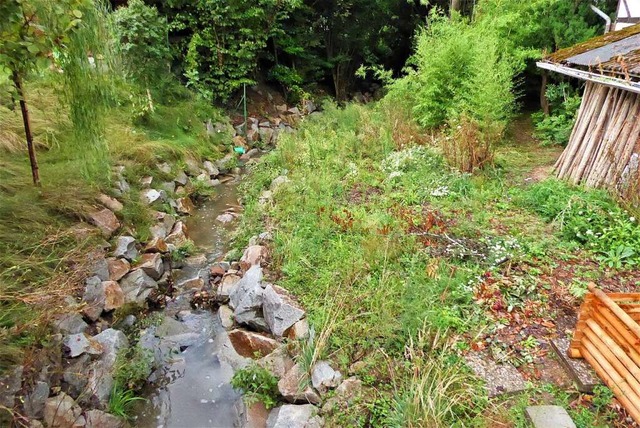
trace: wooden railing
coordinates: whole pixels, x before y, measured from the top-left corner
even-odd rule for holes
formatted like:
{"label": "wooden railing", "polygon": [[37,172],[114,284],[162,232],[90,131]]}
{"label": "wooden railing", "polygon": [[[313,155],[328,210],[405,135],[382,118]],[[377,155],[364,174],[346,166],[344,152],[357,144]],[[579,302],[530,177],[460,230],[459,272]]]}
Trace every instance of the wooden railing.
{"label": "wooden railing", "polygon": [[596,288],[595,284],[588,285],[590,291],[581,307],[575,333],[569,349],[569,357],[574,358],[584,358],[593,368],[636,422],[640,424],[640,324],[640,293],[613,293],[607,294]]}

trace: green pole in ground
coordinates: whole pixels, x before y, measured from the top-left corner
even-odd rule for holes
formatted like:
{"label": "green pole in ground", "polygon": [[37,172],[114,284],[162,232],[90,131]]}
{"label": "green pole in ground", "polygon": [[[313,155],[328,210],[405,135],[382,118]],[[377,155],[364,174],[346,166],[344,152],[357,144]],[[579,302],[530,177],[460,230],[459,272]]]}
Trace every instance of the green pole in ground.
{"label": "green pole in ground", "polygon": [[244,84],[243,87],[243,98],[244,118],[244,134],[246,138],[247,136],[248,128],[247,124],[248,120],[247,105],[246,88],[246,84]]}

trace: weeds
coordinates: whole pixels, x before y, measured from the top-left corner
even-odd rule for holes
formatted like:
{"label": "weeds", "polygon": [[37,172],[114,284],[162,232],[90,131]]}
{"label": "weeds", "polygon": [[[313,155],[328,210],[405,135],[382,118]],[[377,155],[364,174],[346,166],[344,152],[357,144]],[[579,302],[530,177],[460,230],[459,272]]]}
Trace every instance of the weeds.
{"label": "weeds", "polygon": [[268,370],[255,364],[252,364],[235,372],[231,381],[231,384],[235,389],[243,391],[245,402],[250,405],[256,402],[262,402],[268,410],[277,405],[279,396],[278,389],[278,379]]}
{"label": "weeds", "polygon": [[136,402],[143,401],[146,399],[136,396],[134,391],[124,388],[117,384],[115,384],[110,397],[108,405],[108,412],[124,419],[132,419],[132,410]]}

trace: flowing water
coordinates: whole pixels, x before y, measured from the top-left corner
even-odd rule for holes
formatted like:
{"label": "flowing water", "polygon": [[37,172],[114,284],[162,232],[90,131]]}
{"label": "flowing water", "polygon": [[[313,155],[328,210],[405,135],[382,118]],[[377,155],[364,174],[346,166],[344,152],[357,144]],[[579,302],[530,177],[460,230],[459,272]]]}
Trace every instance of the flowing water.
{"label": "flowing water", "polygon": [[[206,427],[225,428],[235,426],[239,411],[242,407],[240,394],[231,387],[230,382],[234,370],[246,364],[246,360],[238,355],[232,347],[225,329],[221,325],[217,314],[207,311],[195,311],[190,308],[188,296],[177,296],[165,309],[163,322],[159,325],[148,329],[142,340],[149,348],[154,350],[157,361],[164,361],[164,366],[153,375],[146,396],[147,400],[140,405],[132,425],[138,427],[187,428]],[[207,255],[207,263],[203,265],[187,266],[179,272],[177,280],[182,276],[196,275],[209,269],[206,265],[217,260],[228,250],[229,237],[236,226],[236,221],[224,224],[216,219],[221,214],[239,211],[237,179],[218,187],[217,195],[205,202],[187,222],[190,239]]]}

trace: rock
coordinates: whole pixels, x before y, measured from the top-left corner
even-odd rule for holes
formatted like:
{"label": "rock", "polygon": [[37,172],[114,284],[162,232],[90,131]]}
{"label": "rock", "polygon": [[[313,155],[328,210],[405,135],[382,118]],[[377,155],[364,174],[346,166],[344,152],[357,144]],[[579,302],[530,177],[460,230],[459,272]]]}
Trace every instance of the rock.
{"label": "rock", "polygon": [[88,367],[84,369],[84,373],[87,373],[87,377],[86,388],[79,397],[91,403],[98,403],[98,407],[103,408],[107,408],[110,396],[114,386],[113,371],[113,363],[102,360],[92,362]]}
{"label": "rock", "polygon": [[185,172],[183,171],[179,171],[174,181],[177,185],[184,186],[186,186],[189,181],[189,179]]}
{"label": "rock", "polygon": [[105,302],[105,296],[104,289],[102,285],[102,281],[97,276],[88,278],[85,282],[85,290],[83,296],[83,302],[87,304],[82,311],[87,317],[93,321],[97,320],[101,314],[103,310]]}
{"label": "rock", "polygon": [[299,115],[301,114],[300,110],[296,107],[293,107],[289,109],[288,108],[287,112],[292,114],[295,115]]}
{"label": "rock", "polygon": [[209,161],[204,161],[203,164],[203,168],[206,170],[210,177],[215,177],[219,175],[220,173],[219,169],[211,162]]}
{"label": "rock", "polygon": [[110,209],[106,208],[105,209],[98,211],[89,214],[89,222],[99,228],[103,236],[107,239],[111,237],[120,227],[120,223],[114,213]]}
{"label": "rock", "polygon": [[260,310],[250,311],[245,311],[234,316],[235,321],[240,325],[245,326],[249,328],[254,331],[270,333],[269,328]]}
{"label": "rock", "polygon": [[230,153],[226,155],[221,159],[216,161],[215,163],[216,167],[221,171],[219,172],[224,172],[228,171],[230,162],[231,162],[235,159],[235,155],[231,153]]}
{"label": "rock", "polygon": [[62,392],[58,395],[47,399],[45,403],[44,414],[44,420],[48,428],[77,428],[85,426],[85,418],[81,415],[82,410],[71,397]]}
{"label": "rock", "polygon": [[70,357],[74,358],[85,353],[93,355],[102,355],[103,349],[99,342],[98,342],[84,333],[78,333],[66,336],[63,343],[69,350]]}
{"label": "rock", "polygon": [[165,242],[172,245],[179,246],[185,243],[188,239],[188,233],[186,225],[181,221],[175,222],[175,224],[170,234],[166,237]]}
{"label": "rock", "polygon": [[205,284],[205,282],[202,278],[198,277],[191,278],[187,278],[180,281],[176,284],[176,287],[182,290],[199,290],[203,288]]}
{"label": "rock", "polygon": [[159,211],[156,211],[155,215],[155,219],[158,224],[156,225],[164,227],[165,234],[161,237],[165,238],[172,230],[176,223],[176,220],[173,215]]}
{"label": "rock", "polygon": [[159,280],[164,272],[164,268],[163,261],[161,254],[157,253],[146,253],[148,254],[143,254],[140,263],[137,267],[145,272],[149,276],[155,280]]}
{"label": "rock", "polygon": [[239,355],[248,358],[256,358],[256,356],[263,356],[267,355],[277,348],[278,344],[275,340],[260,334],[238,329],[236,329],[229,332],[229,338],[234,348]]}
{"label": "rock", "polygon": [[149,230],[152,238],[152,239],[159,238],[164,239],[167,235],[167,231],[164,226],[163,224],[158,224],[151,226]]}
{"label": "rock", "polygon": [[32,389],[30,393],[25,396],[24,401],[25,414],[31,418],[43,418],[45,403],[49,396],[50,390],[49,383],[38,381]]}
{"label": "rock", "polygon": [[290,181],[287,176],[277,176],[272,182],[270,186],[270,190],[274,193],[280,188],[287,183],[291,182]]}
{"label": "rock", "polygon": [[592,393],[594,388],[601,383],[601,382],[594,370],[585,360],[581,359],[568,358],[568,352],[570,344],[570,340],[566,338],[559,338],[551,341],[552,347],[556,353],[566,372],[570,374],[576,384],[578,391],[585,393]]}
{"label": "rock", "polygon": [[189,197],[185,197],[177,199],[176,204],[177,202],[177,212],[181,214],[188,215],[192,215],[192,214],[195,209],[195,207],[193,203]]}
{"label": "rock", "polygon": [[321,428],[325,426],[325,420],[321,416],[317,415],[309,419],[309,421],[305,424],[304,428]]}
{"label": "rock", "polygon": [[88,328],[88,324],[84,320],[80,314],[74,313],[57,315],[53,323],[54,330],[64,335],[82,333]]}
{"label": "rock", "polygon": [[264,190],[261,194],[258,201],[259,205],[264,205],[269,203],[273,198],[273,192],[269,190]]}
{"label": "rock", "polygon": [[124,258],[130,261],[134,260],[138,256],[138,252],[136,248],[135,242],[135,238],[128,236],[119,236],[116,242],[116,247],[114,251],[114,256],[117,258]]}
{"label": "rock", "polygon": [[91,269],[91,275],[89,276],[94,276],[98,277],[101,281],[105,281],[109,280],[109,268],[108,263],[106,259],[101,257],[94,261],[93,265]]}
{"label": "rock", "polygon": [[278,389],[280,393],[287,402],[294,403],[304,403],[319,404],[321,401],[320,397],[313,389],[310,385],[306,384],[303,390],[300,387],[304,382],[305,375],[302,370],[299,364],[295,364],[278,383]]}
{"label": "rock", "polygon": [[176,186],[175,182],[171,181],[172,182],[162,182],[159,184],[159,188],[169,194],[173,194],[176,190]]}
{"label": "rock", "polygon": [[236,216],[232,213],[224,213],[222,214],[221,214],[216,217],[216,221],[221,222],[219,223],[227,224],[233,222],[236,218]]}
{"label": "rock", "polygon": [[267,255],[267,251],[266,247],[258,245],[253,245],[255,246],[250,246],[245,250],[241,259],[240,260],[240,265],[243,270],[246,270],[255,265],[260,265],[266,259]]}
{"label": "rock", "polygon": [[279,113],[283,113],[287,112],[288,106],[285,104],[281,104],[283,105],[277,105],[276,108]]}
{"label": "rock", "polygon": [[111,369],[115,363],[118,351],[129,346],[127,337],[123,332],[112,328],[105,330],[92,338],[102,345],[103,352],[101,359]]}
{"label": "rock", "polygon": [[170,174],[171,172],[171,167],[168,163],[164,162],[165,163],[158,164],[156,165],[157,169],[164,173],[165,174]]}
{"label": "rock", "polygon": [[320,394],[325,394],[330,389],[337,387],[342,382],[342,376],[340,372],[333,369],[327,361],[319,361],[314,366],[311,373],[311,378],[313,386]]}
{"label": "rock", "polygon": [[[275,132],[273,128],[267,127],[260,127],[259,130],[259,136],[262,141],[266,144],[271,144],[273,139],[274,133]],[[252,155],[248,156],[251,157]]]}
{"label": "rock", "polygon": [[336,389],[336,397],[343,403],[351,404],[354,399],[361,395],[362,391],[362,381],[355,377],[350,377],[342,382]]}
{"label": "rock", "polygon": [[124,207],[121,202],[114,198],[104,194],[100,194],[97,199],[100,203],[113,212],[121,212]]}
{"label": "rock", "polygon": [[85,412],[86,424],[86,428],[124,428],[124,422],[119,418],[111,414],[104,412],[100,410],[93,409]]}
{"label": "rock", "polygon": [[198,161],[195,160],[191,158],[187,158],[183,161],[185,162],[186,170],[187,174],[191,176],[195,176],[199,175],[200,171],[200,167]]}
{"label": "rock", "polygon": [[168,253],[169,251],[167,244],[163,238],[156,237],[147,243],[144,249],[145,253]]}
{"label": "rock", "polygon": [[300,308],[287,291],[280,287],[276,286],[267,285],[264,290],[263,295],[263,315],[270,330],[276,337],[282,337],[288,329],[289,329],[305,316],[305,311]]}
{"label": "rock", "polygon": [[218,264],[216,265],[211,266],[209,271],[211,277],[220,277],[224,276],[227,270]]}
{"label": "rock", "polygon": [[530,420],[534,428],[576,428],[575,424],[565,409],[559,406],[547,405],[540,406],[528,406],[525,411],[528,419]]}
{"label": "rock", "polygon": [[140,179],[140,183],[143,188],[149,188],[151,185],[153,181],[153,177],[151,176],[145,176]]}
{"label": "rock", "polygon": [[293,367],[295,363],[288,353],[286,345],[282,345],[268,355],[258,360],[257,364],[268,370],[278,378],[283,378]]}
{"label": "rock", "polygon": [[317,415],[317,408],[311,404],[301,405],[293,405],[289,404],[274,408],[270,413],[267,422],[267,428],[307,428],[311,418]]}
{"label": "rock", "polygon": [[314,103],[310,100],[307,100],[302,103],[303,105],[303,109],[306,114],[310,114],[317,110],[317,109]]}
{"label": "rock", "polygon": [[223,278],[220,284],[218,285],[216,293],[217,295],[217,299],[222,302],[228,302],[233,291],[237,284],[241,279],[241,277],[237,275],[233,274],[226,274]]}
{"label": "rock", "polygon": [[124,177],[120,177],[116,183],[117,190],[120,194],[124,194],[129,192],[130,190],[130,186],[129,184]]}
{"label": "rock", "polygon": [[114,281],[106,281],[102,283],[104,291],[105,298],[104,305],[104,311],[108,312],[119,308],[123,306],[125,302],[125,298],[124,293],[122,289],[118,283]]}
{"label": "rock", "polygon": [[13,409],[15,402],[15,394],[20,390],[22,383],[22,377],[24,369],[23,366],[17,366],[14,368],[6,371],[4,375],[0,376],[0,405],[9,409]]}
{"label": "rock", "polygon": [[310,332],[309,325],[307,319],[302,319],[294,324],[289,330],[285,333],[287,338],[291,340],[304,340],[309,338]]}
{"label": "rock", "polygon": [[249,405],[244,403],[244,400],[240,399],[234,405],[237,417],[236,422],[234,426],[244,428],[265,428],[267,419],[269,415],[269,411],[262,402],[256,402]]}
{"label": "rock", "polygon": [[118,259],[114,258],[107,259],[109,274],[109,280],[114,281],[119,281],[123,277],[129,272],[131,267],[129,261],[124,258]]}
{"label": "rock", "polygon": [[127,303],[134,302],[143,304],[151,292],[153,290],[158,288],[158,284],[141,269],[136,269],[127,275],[121,280],[120,284],[125,296],[125,302]]}
{"label": "rock", "polygon": [[45,428],[43,424],[39,421],[34,419],[30,421],[29,422],[28,428]]}
{"label": "rock", "polygon": [[83,354],[77,358],[70,360],[71,364],[67,367],[65,369],[63,373],[63,379],[67,387],[65,391],[73,397],[76,398],[80,396],[85,390],[88,378],[87,371],[91,357],[87,354]]}
{"label": "rock", "polygon": [[160,191],[153,189],[146,189],[148,190],[144,190],[141,194],[141,200],[145,203],[149,205],[154,203],[154,202],[158,201],[162,198],[162,194]]}
{"label": "rock", "polygon": [[252,266],[236,284],[231,293],[230,298],[230,307],[235,310],[240,307],[245,308],[261,308],[262,302],[262,292],[263,292],[261,284],[262,276],[262,268],[258,266]]}
{"label": "rock", "polygon": [[233,327],[234,323],[233,316],[233,311],[226,305],[221,305],[218,310],[218,316],[223,327],[228,329]]}

